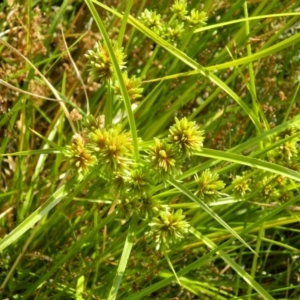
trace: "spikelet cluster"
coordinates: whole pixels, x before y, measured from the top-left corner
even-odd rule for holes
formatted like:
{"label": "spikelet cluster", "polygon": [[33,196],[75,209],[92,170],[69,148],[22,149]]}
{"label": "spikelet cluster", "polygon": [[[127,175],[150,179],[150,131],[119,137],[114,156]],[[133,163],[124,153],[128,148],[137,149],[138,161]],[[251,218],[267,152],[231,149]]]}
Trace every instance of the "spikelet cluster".
{"label": "spikelet cluster", "polygon": [[207,170],[203,171],[200,176],[196,175],[195,176],[195,180],[197,184],[197,189],[195,194],[199,196],[199,198],[208,203],[216,200],[220,197],[220,193],[219,191],[223,189],[225,185],[223,181],[219,180],[219,176],[218,174],[207,169]]}
{"label": "spikelet cluster", "polygon": [[[85,55],[88,60],[90,68],[90,76],[92,79],[108,81],[114,77],[114,73],[113,64],[106,45],[98,41],[95,46],[94,50],[88,50],[87,54]],[[117,41],[112,41],[112,45],[114,53],[116,57],[120,69],[125,69],[125,64],[124,60],[126,55],[123,53],[123,49],[119,47]]]}
{"label": "spikelet cluster", "polygon": [[182,210],[177,210],[176,212],[172,212],[168,211],[161,213],[159,217],[155,217],[149,224],[151,230],[146,234],[153,239],[153,243],[155,244],[156,250],[159,250],[160,248],[167,249],[169,248],[170,244],[175,244],[184,238],[187,233],[188,233],[189,225],[187,221],[185,221],[185,217]]}
{"label": "spikelet cluster", "polygon": [[187,0],[176,0],[171,7],[170,11],[174,14],[167,23],[164,19],[154,10],[145,9],[139,17],[141,22],[146,26],[164,39],[175,43],[180,40],[183,32],[192,29],[201,27],[205,25],[207,20],[207,16],[206,12],[197,10],[195,8],[190,11],[187,10]]}
{"label": "spikelet cluster", "polygon": [[66,147],[66,155],[69,159],[69,163],[72,169],[77,171],[79,173],[85,174],[93,167],[97,164],[96,156],[94,155],[92,151],[86,143],[82,136],[79,134],[75,134],[72,139],[71,145],[70,145]]}
{"label": "spikelet cluster", "polygon": [[[134,214],[138,215],[141,219],[153,220],[149,224],[151,229],[149,233],[157,249],[168,248],[170,244],[180,241],[187,232],[188,224],[184,219],[184,215],[181,210],[169,212],[167,205],[163,205],[159,199],[153,193],[156,185],[161,183],[168,184],[168,179],[177,177],[181,172],[182,167],[190,157],[200,151],[203,143],[203,133],[194,122],[189,122],[186,118],[180,119],[175,118],[175,124],[170,127],[170,133],[168,137],[163,139],[154,138],[153,144],[146,149],[141,150],[141,158],[139,162],[134,162],[132,154],[132,146],[133,142],[130,134],[122,129],[120,125],[105,127],[103,117],[98,117],[88,116],[83,123],[84,127],[82,134],[76,134],[73,138],[71,145],[67,146],[66,155],[72,168],[80,174],[86,174],[90,172],[96,172],[102,179],[107,181],[107,190],[111,192],[111,197],[116,200],[118,212],[122,216],[127,218]],[[213,175],[206,181],[207,187],[198,190],[206,197],[215,198],[219,189],[224,186],[217,180],[217,175]]]}
{"label": "spikelet cluster", "polygon": [[189,157],[201,151],[203,145],[204,137],[204,131],[199,130],[198,126],[194,122],[190,122],[185,118],[180,120],[175,117],[175,125],[170,127],[170,133],[168,137],[171,144],[172,142],[179,152],[182,152],[182,155]]}

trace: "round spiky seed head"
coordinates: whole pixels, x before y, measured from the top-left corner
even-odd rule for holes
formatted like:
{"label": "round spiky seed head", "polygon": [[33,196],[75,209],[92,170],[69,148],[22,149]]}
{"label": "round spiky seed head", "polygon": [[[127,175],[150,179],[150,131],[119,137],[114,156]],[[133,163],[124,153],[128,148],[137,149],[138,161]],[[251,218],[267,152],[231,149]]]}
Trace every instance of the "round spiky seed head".
{"label": "round spiky seed head", "polygon": [[[94,50],[89,50],[87,54],[85,55],[89,61],[91,75],[92,79],[98,79],[100,78],[106,80],[110,80],[113,76],[114,71],[112,61],[108,50],[106,45],[102,45],[100,41],[96,43]],[[121,69],[125,68],[125,61],[124,63],[125,55],[123,52],[123,48],[119,48],[117,41],[112,41],[113,50],[120,68]]]}
{"label": "round spiky seed head", "polygon": [[240,197],[244,198],[244,197],[248,191],[250,192],[251,190],[249,186],[249,180],[245,179],[241,176],[237,175],[233,181],[232,183],[234,187],[234,191],[236,195],[236,196],[240,196]]}
{"label": "round spiky seed head", "polygon": [[180,159],[178,155],[172,145],[168,144],[166,140],[162,140],[155,138],[155,146],[150,147],[149,154],[150,168],[154,171],[154,175],[158,180],[163,181],[167,180],[170,176],[174,176],[181,173],[181,168]]}
{"label": "round spiky seed head", "polygon": [[[139,87],[141,86],[141,79],[134,76],[130,78],[129,79],[128,74],[127,72],[123,72],[123,77],[126,88],[129,96],[131,100],[134,100],[142,96],[143,88]],[[119,81],[116,81],[113,87],[113,88],[116,93],[116,94],[121,95],[121,91]]]}
{"label": "round spiky seed head", "polygon": [[186,17],[186,21],[190,24],[190,26],[194,27],[195,26],[202,26],[206,25],[206,22],[208,18],[206,12],[203,11],[201,12],[196,9],[192,9],[189,16]]}
{"label": "round spiky seed head", "polygon": [[200,176],[195,175],[195,181],[196,181],[198,185],[196,193],[199,197],[201,199],[209,203],[210,202],[217,200],[220,196],[220,194],[219,190],[222,190],[225,186],[224,182],[220,180],[218,180],[219,176],[218,174],[207,169],[203,172],[202,172]]}
{"label": "round spiky seed head", "polygon": [[98,154],[99,161],[105,168],[109,172],[121,171],[130,168],[130,165],[132,165],[132,139],[129,133],[123,132],[120,126],[115,126],[108,130],[102,129],[98,129],[91,133],[90,134],[90,139],[95,146],[95,153]]}
{"label": "round spiky seed head", "polygon": [[69,147],[68,145],[67,148],[66,156],[69,157],[69,162],[72,168],[78,172],[79,173],[83,173],[83,174],[87,173],[90,168],[97,164],[97,160],[95,156],[93,155],[91,150],[87,147],[84,140],[82,136],[78,134],[74,134],[72,141],[72,143]]}
{"label": "round spiky seed head", "polygon": [[151,218],[156,215],[158,215],[162,210],[163,212],[164,208],[158,200],[148,195],[138,196],[131,196],[129,192],[128,197],[124,197],[124,198],[118,201],[118,205],[117,209],[119,210],[120,214],[126,218],[130,216],[134,213],[136,213],[139,217],[139,219],[147,219]]}
{"label": "round spiky seed head", "polygon": [[171,11],[175,14],[179,16],[180,18],[184,18],[185,16],[188,12],[186,8],[187,6],[187,1],[185,0],[175,0],[174,4],[171,7]]}
{"label": "round spiky seed head", "polygon": [[153,11],[146,9],[142,12],[142,13],[140,17],[141,22],[150,29],[154,31],[155,33],[159,35],[163,30],[163,23],[162,23],[160,14],[158,14],[154,11]]}
{"label": "round spiky seed head", "polygon": [[149,171],[146,167],[140,166],[137,167],[132,169],[131,169],[127,181],[128,179],[128,185],[129,191],[137,195],[143,195],[149,191],[153,186],[154,184],[153,180]]}
{"label": "round spiky seed head", "polygon": [[169,137],[168,135],[168,140],[176,146],[179,152],[181,152],[183,156],[189,157],[194,154],[200,151],[203,145],[204,137],[203,138],[204,131],[200,131],[195,123],[196,122],[189,122],[186,118],[180,119],[175,118],[175,125],[171,126],[169,130],[170,132]]}
{"label": "round spiky seed head", "polygon": [[189,226],[188,222],[184,220],[185,217],[181,209],[174,212],[176,213],[167,211],[161,213],[158,218],[155,217],[149,225],[151,227],[151,231],[147,235],[153,238],[153,243],[155,244],[157,251],[161,247],[165,249],[169,248],[169,244],[174,244],[183,239],[186,234],[187,234]]}

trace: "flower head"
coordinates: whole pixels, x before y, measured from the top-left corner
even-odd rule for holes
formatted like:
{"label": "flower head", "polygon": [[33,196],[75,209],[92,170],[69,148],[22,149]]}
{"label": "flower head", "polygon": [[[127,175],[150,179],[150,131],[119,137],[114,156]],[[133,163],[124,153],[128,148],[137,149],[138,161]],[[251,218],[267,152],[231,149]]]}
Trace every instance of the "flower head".
{"label": "flower head", "polygon": [[187,1],[185,0],[175,0],[174,4],[171,7],[171,11],[175,14],[179,16],[180,18],[184,18],[187,13],[186,6],[187,8]]}
{"label": "flower head", "polygon": [[[106,45],[102,45],[100,41],[95,44],[95,50],[89,50],[87,54],[85,55],[89,61],[91,76],[93,79],[97,79],[101,78],[105,80],[110,80],[113,76],[113,64]],[[117,41],[112,41],[113,50],[120,68],[121,69],[125,68],[125,63],[124,61],[125,55],[123,52],[123,48],[119,48]]]}
{"label": "flower head", "polygon": [[159,201],[148,195],[144,195],[140,197],[138,196],[132,196],[129,194],[128,196],[119,201],[118,205],[118,209],[122,216],[126,217],[127,218],[133,214],[131,213],[136,213],[139,217],[141,219],[147,219],[151,218],[156,215],[163,210],[163,206],[161,205]]}
{"label": "flower head", "polygon": [[[287,141],[278,147],[268,152],[268,157],[271,162],[280,163],[280,164],[290,162],[296,161],[298,156],[298,138],[294,138],[294,139]],[[277,141],[281,139],[279,136],[274,140]],[[288,138],[288,135],[284,136]]]}
{"label": "flower head", "polygon": [[149,170],[142,166],[139,166],[139,167],[131,169],[130,173],[127,180],[128,180],[128,185],[129,191],[134,193],[138,195],[142,195],[149,191],[154,184],[150,172],[149,174]]}
{"label": "flower head", "polygon": [[165,35],[168,40],[173,42],[179,40],[181,36],[184,31],[184,23],[177,20],[175,20],[173,24],[169,25],[166,29]]}
{"label": "flower head", "polygon": [[234,191],[237,197],[238,196],[244,198],[245,194],[249,191],[250,192],[251,190],[249,186],[249,179],[245,179],[241,176],[237,175],[233,181],[232,180],[232,184],[234,187]]}
{"label": "flower head", "polygon": [[107,131],[103,129],[97,129],[93,131],[95,132],[90,132],[89,137],[92,142],[96,145],[97,149],[97,150],[101,150],[105,148],[107,144],[109,134],[108,131]]}
{"label": "flower head", "polygon": [[278,152],[281,152],[281,158],[284,160],[290,161],[293,158],[297,157],[298,153],[297,146],[297,141],[295,138],[294,140],[288,141],[279,147],[278,148]]}
{"label": "flower head", "polygon": [[140,18],[142,23],[146,26],[152,30],[156,33],[159,34],[162,32],[163,28],[163,24],[161,21],[161,16],[154,11],[153,11],[146,9],[145,9],[141,15]]}
{"label": "flower head", "polygon": [[123,171],[114,171],[111,178],[110,183],[112,187],[112,189],[115,193],[113,194],[122,195],[126,194],[128,187],[127,181],[128,173],[130,173],[126,170],[121,170]]}
{"label": "flower head", "polygon": [[180,167],[180,160],[173,146],[167,143],[166,140],[160,140],[155,137],[155,145],[150,148],[149,153],[150,167],[155,173],[158,179],[164,181],[170,176],[179,174],[181,172]]}
{"label": "flower head", "polygon": [[144,196],[140,197],[138,202],[139,204],[139,215],[143,218],[147,219],[152,218],[156,215],[157,215],[162,211],[166,209],[161,205],[160,201],[150,196],[145,194]]}
{"label": "flower head", "polygon": [[[141,86],[141,79],[134,76],[130,78],[128,77],[128,73],[126,72],[122,73],[124,81],[129,97],[132,99],[130,100],[134,100],[142,96],[143,88],[139,87]],[[114,86],[113,87],[113,88],[119,96],[121,93],[120,86],[118,81],[116,81]]]}
{"label": "flower head", "polygon": [[82,136],[78,134],[75,134],[72,139],[72,144],[66,147],[67,149],[66,156],[70,158],[69,162],[72,168],[78,172],[83,174],[87,173],[89,169],[97,163],[97,159],[96,158],[92,153],[92,152],[86,145],[84,140]]}
{"label": "flower head", "polygon": [[97,129],[102,129],[104,128],[105,120],[105,115],[99,115],[99,116],[95,118],[94,116],[90,114],[90,115],[87,116],[84,121],[84,125],[86,130],[86,132],[92,132],[96,130]]}
{"label": "flower head", "polygon": [[276,182],[276,176],[268,174],[267,175],[263,177],[260,181],[256,183],[256,189],[260,190],[260,198],[264,200],[266,203],[270,203],[274,201],[278,201],[278,200],[280,197],[280,191],[279,193],[280,187],[278,188]]}
{"label": "flower head", "polygon": [[189,226],[188,222],[184,220],[185,216],[183,215],[182,210],[177,210],[175,213],[167,211],[161,213],[159,217],[155,217],[149,225],[151,227],[151,231],[147,235],[153,238],[153,242],[156,246],[157,251],[162,247],[165,249],[169,248],[169,244],[174,244],[183,239],[188,231]]}
{"label": "flower head", "polygon": [[121,126],[116,126],[108,130],[102,129],[98,129],[91,133],[89,137],[94,145],[95,153],[98,154],[99,160],[107,171],[115,172],[113,171],[121,171],[128,168],[133,163],[131,158],[132,154],[132,141],[131,136],[127,133],[121,131]]}
{"label": "flower head", "polygon": [[205,25],[208,18],[206,12],[203,11],[201,12],[195,9],[192,9],[189,16],[186,17],[187,22],[192,26],[203,26]]}
{"label": "flower head", "polygon": [[176,124],[170,127],[170,133],[167,139],[176,146],[179,152],[181,152],[183,156],[190,156],[200,151],[203,144],[204,137],[203,136],[203,131],[198,130],[198,126],[194,122],[190,122],[185,118],[180,120],[176,118],[175,119]]}
{"label": "flower head", "polygon": [[220,197],[220,192],[218,191],[223,189],[225,185],[223,181],[217,179],[219,178],[219,177],[217,173],[212,172],[208,169],[201,173],[200,177],[199,178],[196,174],[195,179],[198,185],[197,189],[196,194],[198,194],[201,199],[204,200],[208,202],[214,201]]}

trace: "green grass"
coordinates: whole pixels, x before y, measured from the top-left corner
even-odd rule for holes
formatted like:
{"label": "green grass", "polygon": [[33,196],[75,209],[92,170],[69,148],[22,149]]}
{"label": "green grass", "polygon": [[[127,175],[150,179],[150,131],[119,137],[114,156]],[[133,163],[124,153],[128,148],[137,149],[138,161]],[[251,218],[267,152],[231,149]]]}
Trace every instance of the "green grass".
{"label": "green grass", "polygon": [[[190,1],[186,9],[186,17],[182,19],[171,8],[173,1],[121,1],[117,7],[114,1],[27,1],[25,5],[0,4],[0,166],[0,296],[5,299],[299,299],[299,217],[300,160],[298,147],[300,131],[299,117],[300,56],[299,1],[202,1]],[[107,58],[108,64],[100,70],[92,64],[95,57]],[[183,142],[176,138],[183,132],[188,138]],[[99,40],[102,48],[98,53],[94,46]],[[197,15],[193,8],[208,15]]]}

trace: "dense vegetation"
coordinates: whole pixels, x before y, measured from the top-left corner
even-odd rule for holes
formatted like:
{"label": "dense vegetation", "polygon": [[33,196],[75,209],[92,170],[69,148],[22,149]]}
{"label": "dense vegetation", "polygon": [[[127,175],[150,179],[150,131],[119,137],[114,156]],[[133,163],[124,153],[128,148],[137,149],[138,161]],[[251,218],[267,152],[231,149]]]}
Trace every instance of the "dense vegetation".
{"label": "dense vegetation", "polygon": [[300,299],[299,181],[300,175],[299,137],[300,133],[299,99],[300,73],[299,30],[300,4],[298,0],[225,1],[146,1],[29,1],[22,5],[8,0],[0,4],[0,166],[0,291],[2,299]]}

